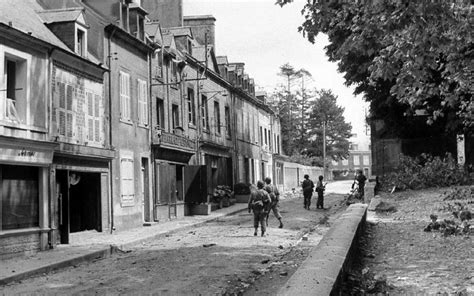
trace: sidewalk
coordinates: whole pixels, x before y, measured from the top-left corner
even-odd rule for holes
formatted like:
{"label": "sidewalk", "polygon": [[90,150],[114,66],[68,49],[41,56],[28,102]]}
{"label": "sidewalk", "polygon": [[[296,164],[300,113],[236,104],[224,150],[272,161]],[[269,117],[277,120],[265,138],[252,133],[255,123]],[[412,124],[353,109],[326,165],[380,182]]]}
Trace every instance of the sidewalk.
{"label": "sidewalk", "polygon": [[67,245],[59,245],[53,249],[12,259],[0,260],[0,286],[13,281],[18,281],[36,275],[49,272],[56,269],[63,268],[76,265],[82,262],[89,261],[110,256],[110,255],[118,250],[125,250],[134,246],[170,233],[202,224],[216,219],[243,211],[247,209],[247,204],[243,203],[238,203],[228,207],[217,210],[206,216],[187,216],[181,219],[158,223],[152,225],[111,234],[92,231],[71,234],[71,243]]}

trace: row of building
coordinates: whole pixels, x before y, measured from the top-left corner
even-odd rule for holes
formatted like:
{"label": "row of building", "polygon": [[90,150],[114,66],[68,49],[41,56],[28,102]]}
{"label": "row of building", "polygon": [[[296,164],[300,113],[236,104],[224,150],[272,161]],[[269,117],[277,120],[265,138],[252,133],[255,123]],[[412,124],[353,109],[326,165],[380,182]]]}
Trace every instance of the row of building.
{"label": "row of building", "polygon": [[182,0],[18,0],[13,4],[7,0],[0,1],[0,256],[48,248],[69,243],[71,233],[92,230],[103,232],[117,231],[192,214],[196,207],[208,204],[210,196],[217,185],[233,185],[238,182],[253,183],[265,176],[271,176],[279,184],[283,184],[280,125],[278,118],[265,102],[265,95],[256,92],[254,80],[245,72],[244,63],[230,63],[226,57],[215,55],[215,19],[211,16],[183,17]]}

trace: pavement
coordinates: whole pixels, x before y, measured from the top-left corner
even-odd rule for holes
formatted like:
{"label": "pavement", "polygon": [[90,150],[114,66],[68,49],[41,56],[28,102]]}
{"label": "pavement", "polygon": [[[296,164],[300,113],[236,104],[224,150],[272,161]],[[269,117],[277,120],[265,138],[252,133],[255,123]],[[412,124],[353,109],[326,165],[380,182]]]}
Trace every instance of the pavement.
{"label": "pavement", "polygon": [[125,251],[134,246],[147,242],[183,229],[190,228],[226,216],[247,210],[247,203],[237,203],[232,206],[216,210],[205,216],[187,216],[183,218],[154,224],[134,229],[111,233],[88,231],[70,234],[70,244],[64,245],[59,245],[52,249],[9,259],[0,260],[0,286],[12,282],[21,280],[32,276],[44,274],[54,270],[76,265],[82,262],[91,261],[107,257],[116,252]]}

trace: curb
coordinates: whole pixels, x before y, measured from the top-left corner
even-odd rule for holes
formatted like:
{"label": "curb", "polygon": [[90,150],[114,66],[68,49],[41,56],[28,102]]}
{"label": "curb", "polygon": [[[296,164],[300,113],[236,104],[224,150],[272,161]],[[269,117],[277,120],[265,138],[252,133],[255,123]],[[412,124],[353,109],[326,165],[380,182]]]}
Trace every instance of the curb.
{"label": "curb", "polygon": [[278,292],[277,295],[283,296],[304,295],[339,295],[339,287],[345,271],[353,256],[353,249],[356,243],[356,238],[364,225],[367,213],[367,205],[363,204],[353,204],[339,217],[320,242],[311,252],[308,257]]}
{"label": "curb", "polygon": [[102,249],[91,252],[83,255],[79,255],[57,262],[19,273],[8,277],[0,278],[0,287],[12,282],[19,281],[37,275],[72,266],[77,264],[94,260],[108,258],[119,250],[129,248],[148,241],[183,230],[189,229],[206,223],[214,221],[220,218],[236,214],[247,210],[247,208],[240,209],[237,209],[212,218],[202,220],[192,224],[166,231],[161,232],[150,236],[134,240],[120,245],[112,244]]}
{"label": "curb", "polygon": [[109,257],[113,253],[111,247],[96,251],[95,251],[85,255],[81,255],[58,262],[27,271],[20,273],[7,277],[0,279],[0,286],[2,286],[15,281],[19,281],[42,273],[46,273],[50,272],[54,270],[65,268],[71,266],[88,261],[91,261],[95,259],[100,259]]}

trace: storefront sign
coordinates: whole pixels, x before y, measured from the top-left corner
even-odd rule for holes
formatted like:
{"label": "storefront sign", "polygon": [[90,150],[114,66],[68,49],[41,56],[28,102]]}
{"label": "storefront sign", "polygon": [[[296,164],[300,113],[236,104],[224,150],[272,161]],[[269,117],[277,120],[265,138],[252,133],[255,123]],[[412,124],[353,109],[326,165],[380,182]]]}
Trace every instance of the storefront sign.
{"label": "storefront sign", "polygon": [[51,164],[53,156],[53,151],[44,151],[34,150],[30,148],[24,147],[20,147],[15,149],[13,148],[0,148],[0,161],[13,162],[29,163],[44,164]]}

